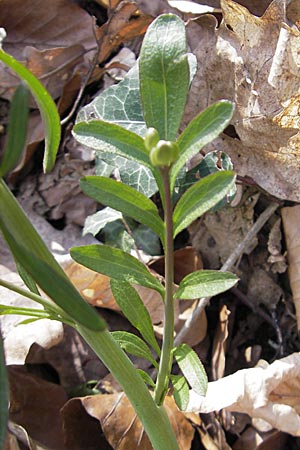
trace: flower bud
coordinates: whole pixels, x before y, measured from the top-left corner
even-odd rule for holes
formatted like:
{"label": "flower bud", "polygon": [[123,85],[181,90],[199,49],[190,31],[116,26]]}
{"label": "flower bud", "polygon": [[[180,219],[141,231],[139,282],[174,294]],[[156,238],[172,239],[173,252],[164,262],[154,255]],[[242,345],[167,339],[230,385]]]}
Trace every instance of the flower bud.
{"label": "flower bud", "polygon": [[160,140],[155,147],[151,150],[149,155],[150,159],[152,165],[156,167],[169,167],[177,160],[179,153],[179,148],[177,143],[169,141]]}
{"label": "flower bud", "polygon": [[144,139],[145,148],[150,152],[154,146],[155,147],[158,143],[160,138],[159,137],[158,131],[155,128],[151,127],[147,129]]}

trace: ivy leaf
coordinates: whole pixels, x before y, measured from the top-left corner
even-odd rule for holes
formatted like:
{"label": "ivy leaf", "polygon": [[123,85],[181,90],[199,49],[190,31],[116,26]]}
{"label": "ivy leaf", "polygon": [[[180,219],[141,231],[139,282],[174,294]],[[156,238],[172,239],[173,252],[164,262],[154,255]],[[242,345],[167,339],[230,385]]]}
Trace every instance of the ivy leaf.
{"label": "ivy leaf", "polygon": [[188,405],[189,399],[189,387],[187,382],[184,376],[180,375],[171,375],[170,377],[173,387],[173,393],[174,399],[178,407],[181,411],[185,411]]}
{"label": "ivy leaf", "polygon": [[90,233],[96,235],[104,228],[107,223],[113,222],[123,217],[120,212],[113,209],[109,207],[107,207],[87,217],[85,221],[83,231],[83,235]]}
{"label": "ivy leaf", "polygon": [[160,238],[164,243],[164,224],[158,213],[157,208],[153,202],[141,193],[126,185],[109,178],[96,176],[89,176],[81,179],[80,185],[84,193],[106,206],[113,208],[132,218],[138,222],[142,223],[152,229]]}
{"label": "ivy leaf", "polygon": [[160,356],[160,349],[156,340],[151,319],[149,313],[136,290],[128,283],[115,280],[111,280],[111,286],[112,292],[117,303],[120,307],[123,313],[129,321],[140,333],[148,344],[152,346],[156,353]]}
{"label": "ivy leaf", "polygon": [[121,250],[104,245],[94,245],[75,247],[71,248],[71,257],[77,262],[99,273],[101,273],[119,281],[126,281],[127,283],[138,284],[156,290],[163,296],[164,294],[164,288],[160,282],[153,276],[141,262],[129,254]]}
{"label": "ivy leaf", "polygon": [[114,339],[118,342],[121,347],[126,353],[143,358],[150,362],[154,367],[158,368],[158,365],[153,356],[149,348],[142,339],[135,335],[131,333],[123,331],[115,331],[111,333]]}
{"label": "ivy leaf", "polygon": [[190,300],[194,299],[214,296],[231,288],[237,283],[239,277],[229,272],[225,272],[210,270],[199,270],[189,274],[181,281],[177,290],[174,295],[174,298]]}
{"label": "ivy leaf", "polygon": [[185,378],[188,382],[192,389],[199,395],[204,396],[207,390],[208,381],[206,373],[204,368],[200,360],[195,352],[186,344],[181,344],[180,346],[176,347],[173,351],[174,356]]}
{"label": "ivy leaf", "polygon": [[161,139],[172,141],[176,139],[179,126],[182,117],[186,102],[190,79],[189,66],[186,44],[185,23],[177,16],[169,14],[165,14],[158,17],[148,28],[141,48],[139,61],[140,79],[140,92],[142,101],[145,120],[148,128],[152,127],[156,128]]}
{"label": "ivy leaf", "polygon": [[175,207],[173,216],[174,226],[174,237],[181,231],[206,212],[215,206],[220,201],[221,201],[232,188],[234,183],[235,177],[233,172],[229,171],[220,171],[204,178],[196,183],[185,192],[179,200]]}
{"label": "ivy leaf", "polygon": [[146,126],[143,114],[140,100],[139,83],[139,75],[138,64],[136,64],[127,74],[123,80],[116,85],[110,87],[104,91],[89,104],[80,109],[76,122],[88,122],[91,120],[98,119],[114,123],[142,136],[144,136],[146,130]]}

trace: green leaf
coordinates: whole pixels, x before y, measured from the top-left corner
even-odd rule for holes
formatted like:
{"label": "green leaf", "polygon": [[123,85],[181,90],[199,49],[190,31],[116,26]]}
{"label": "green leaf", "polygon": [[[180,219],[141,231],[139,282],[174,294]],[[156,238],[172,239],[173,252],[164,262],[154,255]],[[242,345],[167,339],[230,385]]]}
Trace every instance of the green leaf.
{"label": "green leaf", "polygon": [[189,399],[189,387],[187,382],[183,375],[172,375],[170,376],[173,387],[173,393],[174,399],[178,407],[181,411],[185,411],[188,405]]}
{"label": "green leaf", "polygon": [[91,215],[86,218],[83,230],[83,235],[90,233],[96,235],[104,228],[107,223],[113,222],[121,218],[122,218],[122,214],[114,209],[107,207]]}
{"label": "green leaf", "polygon": [[4,152],[3,158],[0,167],[0,176],[4,177],[8,173],[15,168],[21,156],[26,140],[28,116],[29,110],[29,90],[25,84],[21,83],[16,89],[11,102],[8,125],[7,138],[7,143]]}
{"label": "green leaf", "polygon": [[45,127],[45,151],[43,165],[45,172],[49,172],[54,167],[57,152],[60,142],[61,131],[60,122],[60,118],[55,104],[48,92],[35,76],[25,67],[10,55],[0,49],[0,61],[1,61],[15,71],[20,78],[27,83],[38,105]]}
{"label": "green leaf", "polygon": [[122,182],[133,188],[148,197],[150,197],[156,193],[158,189],[155,179],[150,169],[141,164],[114,154],[107,152],[98,152],[96,159],[96,175],[110,177],[117,167],[119,177]]}
{"label": "green leaf", "polygon": [[146,130],[146,126],[141,106],[139,88],[139,77],[138,64],[136,63],[121,82],[106,89],[90,103],[81,109],[77,117],[76,122],[89,122],[90,120],[99,119],[105,121],[114,123],[142,136],[144,136]]}
{"label": "green leaf", "polygon": [[115,280],[111,280],[111,286],[112,292],[117,303],[120,307],[123,313],[129,321],[140,333],[148,344],[152,346],[156,353],[160,356],[160,349],[156,340],[150,315],[136,290],[128,283]]}
{"label": "green leaf", "polygon": [[225,272],[210,270],[200,270],[189,274],[182,280],[173,298],[190,300],[194,299],[214,296],[231,288],[237,283],[239,277],[229,272]]}
{"label": "green leaf", "polygon": [[96,150],[100,150],[105,152],[109,152],[127,158],[151,168],[148,153],[145,148],[143,138],[132,132],[123,128],[116,124],[99,120],[93,120],[88,122],[80,122],[75,125],[72,132],[76,140],[81,143]]}
{"label": "green leaf", "polygon": [[161,139],[175,141],[185,106],[190,80],[188,59],[186,45],[185,24],[178,16],[170,14],[166,14],[158,17],[148,28],[141,49],[139,61],[140,79],[140,90],[145,120],[148,128],[152,127],[156,128]]}
{"label": "green leaf", "polygon": [[151,228],[160,238],[164,243],[164,224],[158,213],[156,205],[144,195],[130,187],[124,184],[109,178],[93,176],[89,176],[81,179],[80,184],[83,192],[103,205],[108,206],[117,210],[139,222]]}
{"label": "green leaf", "polygon": [[30,291],[38,295],[39,295],[39,291],[35,282],[32,278],[27,272],[21,264],[17,261],[16,262],[16,267],[21,278]]}
{"label": "green leaf", "polygon": [[171,189],[173,189],[177,176],[181,168],[206,145],[215,139],[224,130],[231,120],[234,110],[234,106],[231,102],[223,100],[210,106],[194,118],[188,125],[178,139],[178,143],[180,150],[179,157],[172,167],[170,177],[171,185]]}
{"label": "green leaf", "polygon": [[143,370],[139,369],[137,369],[137,371],[145,383],[146,384],[153,388],[155,388],[155,384],[153,380],[151,378],[149,374]]}
{"label": "green leaf", "polygon": [[61,309],[65,311],[76,321],[93,330],[101,330],[105,328],[105,323],[98,315],[94,309],[89,306],[69,280],[62,269],[47,248],[43,241],[30,222],[7,187],[3,180],[0,178],[0,211],[2,212],[0,216],[0,228],[12,252],[14,257],[31,277],[41,288]]}
{"label": "green leaf", "polygon": [[186,344],[182,344],[174,349],[173,353],[176,360],[185,378],[188,382],[192,389],[199,395],[205,396],[208,382],[206,373],[204,368],[196,353]]}
{"label": "green leaf", "polygon": [[173,216],[174,228],[174,237],[189,225],[196,219],[216,205],[220,201],[221,201],[232,188],[236,177],[232,171],[221,171],[214,174],[212,174],[197,182],[184,193],[176,205]]}
{"label": "green leaf", "polygon": [[3,449],[5,439],[7,432],[8,413],[9,407],[9,387],[6,367],[5,364],[5,359],[3,345],[2,337],[0,332],[0,418],[1,416],[0,425],[0,448]]}
{"label": "green leaf", "polygon": [[[123,221],[117,220],[106,224],[103,230],[104,236],[104,241],[106,245],[117,248],[121,249],[125,252],[130,253],[134,248],[134,240],[132,236],[128,232],[125,226]],[[127,223],[132,219],[128,219]],[[132,230],[131,226],[130,227]]]}
{"label": "green leaf", "polygon": [[71,254],[72,258],[79,263],[97,272],[108,276],[114,279],[134,284],[138,284],[156,290],[163,296],[164,294],[164,288],[161,284],[147,269],[141,262],[129,254],[119,249],[112,248],[105,245],[99,245],[91,245],[71,248]]}
{"label": "green leaf", "polygon": [[118,342],[121,347],[126,353],[143,358],[150,362],[154,367],[158,368],[158,365],[153,356],[149,348],[142,339],[135,335],[131,333],[123,331],[116,331],[111,333],[114,339]]}

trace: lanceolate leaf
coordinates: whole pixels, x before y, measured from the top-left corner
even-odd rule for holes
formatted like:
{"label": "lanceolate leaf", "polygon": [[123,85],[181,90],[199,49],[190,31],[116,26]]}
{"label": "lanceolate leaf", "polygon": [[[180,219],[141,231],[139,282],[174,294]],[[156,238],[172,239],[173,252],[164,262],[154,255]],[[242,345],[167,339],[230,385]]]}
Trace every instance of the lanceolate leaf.
{"label": "lanceolate leaf", "polygon": [[43,164],[45,172],[49,172],[53,167],[55,162],[57,151],[59,146],[61,133],[60,120],[55,103],[44,87],[34,75],[29,70],[7,53],[0,49],[0,61],[1,61],[15,71],[20,78],[27,83],[38,105],[44,122],[46,135],[45,138],[45,147],[44,162]]}
{"label": "lanceolate leaf", "polygon": [[235,178],[234,173],[230,171],[221,171],[208,176],[199,181],[186,191],[179,200],[175,208],[173,216],[174,226],[174,237],[181,231],[189,225],[196,219],[216,205],[219,201],[223,199],[232,188]]}
{"label": "lanceolate leaf", "polygon": [[152,127],[156,128],[159,134],[160,138],[172,141],[175,140],[184,109],[186,101],[189,84],[189,65],[186,50],[186,39],[184,22],[175,15],[166,14],[160,16],[149,26],[142,45],[139,61],[140,81],[140,90],[145,120],[148,128]]}
{"label": "lanceolate leaf", "polygon": [[134,257],[127,253],[121,250],[104,245],[88,245],[90,246],[75,247],[71,249],[71,255],[74,260],[83,265],[95,271],[121,281],[125,281],[129,283],[136,284],[151,288],[159,292],[163,297],[164,293],[164,288],[161,284],[147,269],[143,264]]}
{"label": "lanceolate leaf", "polygon": [[143,138],[132,132],[116,124],[99,120],[93,120],[88,122],[81,122],[76,124],[73,129],[73,134],[77,141],[96,150],[113,153],[135,161],[146,166],[151,168],[148,153],[145,148]]}
{"label": "lanceolate leaf", "polygon": [[101,330],[105,328],[105,323],[96,312],[93,308],[90,307],[71,283],[30,222],[7,187],[3,180],[0,179],[0,211],[2,212],[0,216],[0,229],[15,258],[41,289],[48,294],[50,298],[76,321],[90,329],[97,330]]}
{"label": "lanceolate leaf", "polygon": [[7,432],[8,411],[9,409],[9,389],[7,373],[5,363],[3,344],[1,333],[0,334],[0,418],[1,416],[0,424],[0,448],[3,448],[4,443]]}
{"label": "lanceolate leaf", "polygon": [[178,407],[181,411],[185,411],[188,405],[189,399],[189,387],[187,382],[183,375],[172,375],[170,376],[173,387],[173,395],[176,403]]}
{"label": "lanceolate leaf", "polygon": [[158,213],[157,208],[153,202],[141,193],[126,185],[109,178],[93,176],[89,176],[82,179],[80,184],[82,189],[86,194],[105,206],[109,206],[117,210],[152,229],[160,238],[164,242],[164,224]]}
{"label": "lanceolate leaf", "polygon": [[128,283],[111,279],[111,286],[112,292],[117,303],[120,307],[123,313],[134,327],[138,330],[143,337],[159,356],[160,354],[160,349],[156,340],[151,319],[149,313],[136,290]]}
{"label": "lanceolate leaf", "polygon": [[204,368],[196,353],[186,344],[181,344],[180,346],[174,349],[174,355],[177,362],[184,376],[193,390],[199,395],[205,396],[206,391],[208,382],[206,373]]}
{"label": "lanceolate leaf", "polygon": [[114,338],[125,352],[130,354],[136,356],[143,358],[147,360],[157,368],[158,365],[153,356],[149,348],[142,339],[135,335],[131,333],[123,331],[116,331],[111,333]]}
{"label": "lanceolate leaf", "polygon": [[228,101],[221,101],[210,106],[193,119],[178,138],[178,144],[180,148],[180,153],[179,157],[172,167],[170,176],[171,184],[171,189],[173,189],[177,175],[182,167],[206,145],[216,138],[225,128],[229,123],[233,114],[234,108],[233,104]]}
{"label": "lanceolate leaf", "polygon": [[238,280],[237,276],[231,273],[211,270],[200,270],[189,274],[182,280],[174,296],[174,298],[191,300],[196,298],[211,297],[227,290],[234,286]]}
{"label": "lanceolate leaf", "polygon": [[155,388],[155,384],[154,382],[148,373],[140,369],[137,369],[137,371],[140,375],[144,382],[148,385],[153,388]]}
{"label": "lanceolate leaf", "polygon": [[17,88],[12,99],[10,109],[7,136],[7,142],[0,168],[0,176],[4,177],[8,172],[15,168],[19,160],[25,144],[27,131],[27,127],[29,108],[29,90],[25,84],[21,83]]}

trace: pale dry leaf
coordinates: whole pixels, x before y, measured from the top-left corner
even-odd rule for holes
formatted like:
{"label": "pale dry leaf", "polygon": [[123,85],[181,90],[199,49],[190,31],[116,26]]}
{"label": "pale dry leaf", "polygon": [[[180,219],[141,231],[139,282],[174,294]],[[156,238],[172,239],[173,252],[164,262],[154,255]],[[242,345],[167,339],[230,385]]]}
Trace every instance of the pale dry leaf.
{"label": "pale dry leaf", "polygon": [[297,205],[292,207],[286,207],[281,209],[283,224],[288,256],[288,269],[289,279],[296,311],[296,316],[298,331],[300,328],[300,239],[299,232],[300,210],[300,206]]}
{"label": "pale dry leaf", "polygon": [[219,315],[219,320],[216,332],[214,336],[212,354],[212,373],[213,381],[223,377],[225,372],[225,365],[226,359],[225,355],[226,351],[226,343],[228,335],[228,328],[230,312],[226,305],[223,305],[220,310]]}
{"label": "pale dry leaf", "polygon": [[269,426],[295,436],[300,436],[300,417],[297,410],[294,405],[299,402],[300,392],[300,353],[294,353],[286,357],[276,361],[269,365],[265,362],[262,367],[241,370],[233,374],[216,381],[208,383],[208,388],[206,397],[202,397],[190,390],[190,401],[187,410],[195,412],[207,413],[213,411],[224,409],[248,414],[253,419],[268,422]]}
{"label": "pale dry leaf", "polygon": [[189,42],[198,59],[198,70],[192,85],[183,125],[187,124],[195,114],[210,104],[223,98],[231,100],[236,104],[236,111],[231,123],[233,127],[207,147],[206,150],[221,150],[227,152],[232,158],[235,170],[242,176],[249,176],[260,186],[275,196],[281,198],[299,201],[300,197],[298,186],[300,182],[299,168],[300,150],[300,137],[298,133],[299,115],[299,63],[300,35],[299,30],[287,23],[285,7],[287,2],[280,0],[273,0],[262,17],[255,16],[246,8],[231,0],[221,0],[223,20],[218,30],[216,21],[212,16],[199,18],[197,22],[190,25]]}

